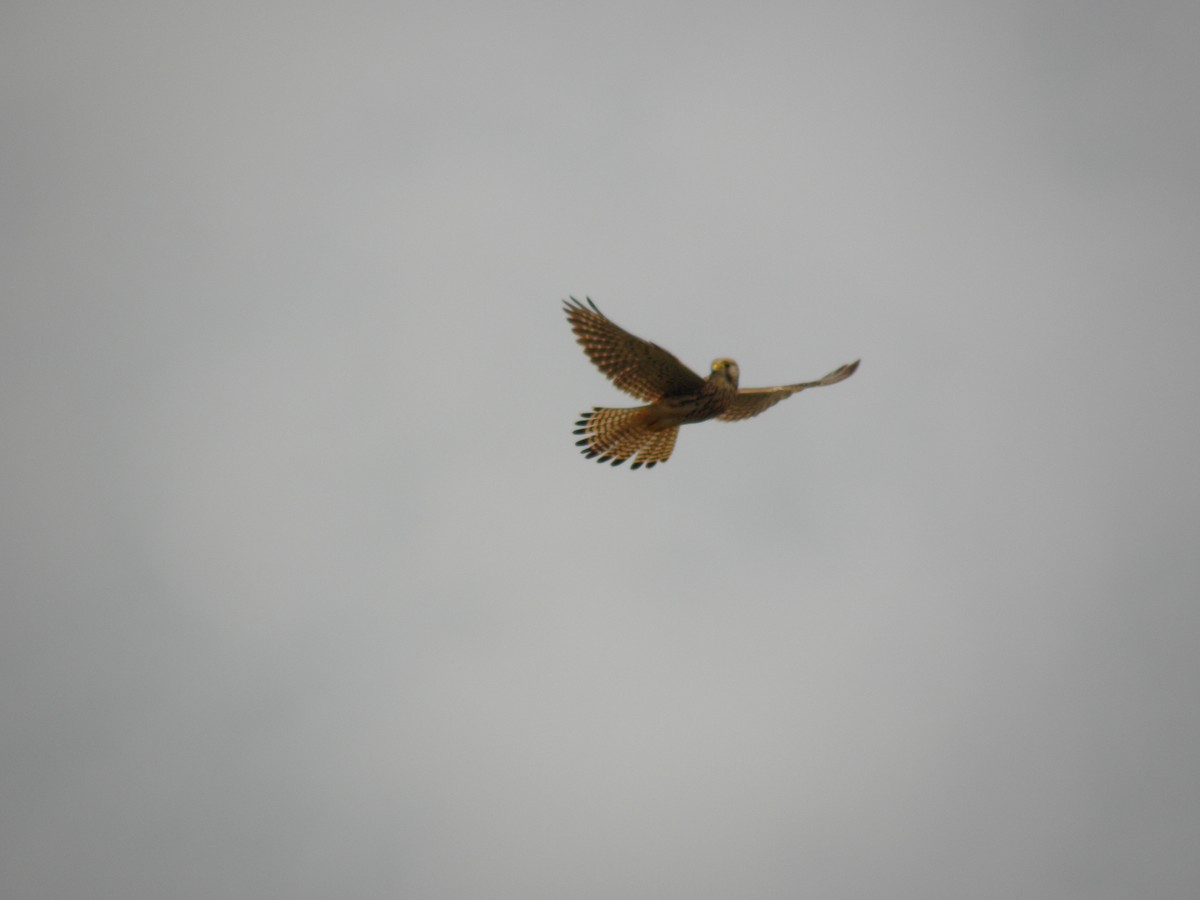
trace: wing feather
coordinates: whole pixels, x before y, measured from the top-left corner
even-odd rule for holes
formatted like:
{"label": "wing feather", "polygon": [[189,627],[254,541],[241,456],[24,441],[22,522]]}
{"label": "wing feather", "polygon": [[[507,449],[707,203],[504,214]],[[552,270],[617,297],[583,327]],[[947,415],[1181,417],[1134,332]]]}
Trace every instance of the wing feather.
{"label": "wing feather", "polygon": [[811,387],[825,386],[837,383],[851,376],[858,368],[860,360],[841,367],[816,381],[792,385],[764,388],[748,388],[739,390],[731,406],[718,417],[726,421],[737,421],[755,416],[794,394]]}
{"label": "wing feather", "polygon": [[564,302],[564,309],[577,340],[593,363],[619,388],[644,401],[654,402],[666,396],[698,392],[705,381],[670,353],[657,345],[639,338],[622,329],[602,314],[588,297],[586,306],[573,297]]}

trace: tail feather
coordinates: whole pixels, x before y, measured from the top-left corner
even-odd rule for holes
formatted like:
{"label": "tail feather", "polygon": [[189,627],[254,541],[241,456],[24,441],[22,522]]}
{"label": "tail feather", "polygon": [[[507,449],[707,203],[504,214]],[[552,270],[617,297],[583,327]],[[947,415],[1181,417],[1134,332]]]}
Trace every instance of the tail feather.
{"label": "tail feather", "polygon": [[621,409],[595,407],[592,411],[583,413],[574,434],[585,436],[576,443],[587,458],[597,458],[597,462],[610,462],[615,466],[633,459],[631,468],[651,467],[668,459],[673,451],[679,427],[653,428],[649,425],[648,407],[625,408]]}

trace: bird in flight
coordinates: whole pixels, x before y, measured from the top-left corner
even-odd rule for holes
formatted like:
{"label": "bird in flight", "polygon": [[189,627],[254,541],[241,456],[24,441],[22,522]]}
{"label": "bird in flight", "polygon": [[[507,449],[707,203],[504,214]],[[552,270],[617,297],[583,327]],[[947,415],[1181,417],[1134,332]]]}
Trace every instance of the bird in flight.
{"label": "bird in flight", "polygon": [[603,315],[589,297],[586,306],[573,297],[563,306],[573,331],[588,357],[616,386],[648,404],[631,408],[595,408],[582,414],[575,434],[584,436],[577,443],[586,457],[617,466],[632,459],[631,469],[650,468],[671,457],[680,425],[718,418],[729,422],[753,417],[786,398],[805,389],[834,384],[853,375],[860,360],[843,366],[816,381],[775,387],[738,389],[739,371],[736,361],[726,358],[714,359],[709,376],[703,379],[669,352],[624,330]]}

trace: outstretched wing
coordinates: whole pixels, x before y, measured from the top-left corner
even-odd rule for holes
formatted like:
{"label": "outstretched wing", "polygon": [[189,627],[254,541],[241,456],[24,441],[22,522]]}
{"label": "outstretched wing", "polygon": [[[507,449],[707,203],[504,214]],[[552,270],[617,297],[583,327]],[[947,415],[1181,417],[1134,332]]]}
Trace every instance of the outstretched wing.
{"label": "outstretched wing", "polygon": [[857,370],[860,360],[839,368],[817,381],[792,385],[767,388],[751,388],[739,390],[731,406],[718,417],[723,420],[734,421],[749,418],[759,414],[784,399],[807,388],[831,385],[850,377]]}
{"label": "outstretched wing", "polygon": [[698,392],[705,381],[670,353],[657,345],[634,336],[607,319],[589,298],[586,305],[572,297],[569,302],[564,301],[564,308],[578,342],[592,361],[617,387],[642,400],[653,402],[665,396]]}

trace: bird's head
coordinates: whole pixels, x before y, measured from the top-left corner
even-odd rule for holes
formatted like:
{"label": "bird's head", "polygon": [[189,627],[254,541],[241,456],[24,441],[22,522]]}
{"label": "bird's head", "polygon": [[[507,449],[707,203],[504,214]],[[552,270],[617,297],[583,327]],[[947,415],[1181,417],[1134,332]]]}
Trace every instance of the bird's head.
{"label": "bird's head", "polygon": [[721,380],[727,383],[734,389],[738,388],[739,370],[738,365],[734,360],[726,358],[720,358],[713,361],[710,376],[710,380]]}

